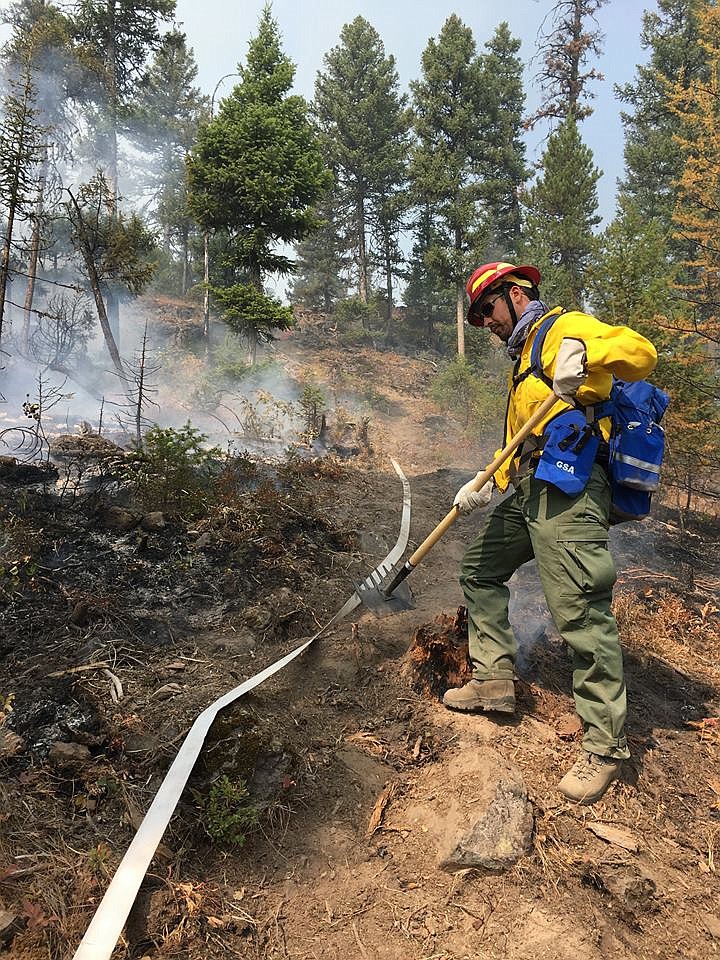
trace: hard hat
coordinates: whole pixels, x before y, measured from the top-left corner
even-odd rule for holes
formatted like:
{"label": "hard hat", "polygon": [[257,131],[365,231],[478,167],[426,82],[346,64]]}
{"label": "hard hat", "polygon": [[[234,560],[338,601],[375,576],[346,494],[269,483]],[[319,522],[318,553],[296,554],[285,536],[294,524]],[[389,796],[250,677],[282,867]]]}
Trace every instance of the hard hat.
{"label": "hard hat", "polygon": [[538,287],[541,280],[541,275],[537,268],[528,265],[518,266],[503,261],[489,263],[479,267],[473,272],[466,285],[466,290],[469,298],[468,321],[471,325],[483,326],[483,319],[473,314],[473,308],[479,301],[488,289],[494,286],[499,280],[503,279],[507,282],[516,284],[522,287]]}

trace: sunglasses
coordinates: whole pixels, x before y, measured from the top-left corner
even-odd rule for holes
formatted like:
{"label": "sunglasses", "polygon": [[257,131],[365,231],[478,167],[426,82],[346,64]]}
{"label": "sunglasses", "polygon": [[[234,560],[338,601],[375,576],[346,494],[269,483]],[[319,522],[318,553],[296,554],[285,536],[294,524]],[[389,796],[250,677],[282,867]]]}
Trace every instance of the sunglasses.
{"label": "sunglasses", "polygon": [[484,318],[488,318],[493,314],[495,303],[503,296],[503,292],[501,292],[491,300],[487,300],[479,306],[478,311]]}

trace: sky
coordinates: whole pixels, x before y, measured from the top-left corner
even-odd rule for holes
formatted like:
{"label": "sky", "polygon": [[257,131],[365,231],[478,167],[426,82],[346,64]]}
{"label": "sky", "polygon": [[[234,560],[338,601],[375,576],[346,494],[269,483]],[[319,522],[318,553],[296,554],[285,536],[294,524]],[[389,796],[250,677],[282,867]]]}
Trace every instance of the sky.
{"label": "sky", "polygon": [[[523,41],[519,55],[526,63],[536,52],[538,30],[553,6],[553,0],[507,0],[503,3],[486,0],[368,0],[359,3],[349,0],[273,0],[272,11],[282,34],[284,50],[296,64],[295,91],[311,100],[318,71],[324,70],[323,57],[338,42],[342,26],[361,14],[375,27],[384,42],[386,53],[395,56],[402,89],[420,74],[421,55],[430,37],[437,37],[447,17],[455,13],[472,29],[480,52],[501,21],[507,20],[512,34]],[[658,9],[655,0],[610,0],[598,13],[598,21],[605,36],[603,55],[596,67],[605,75],[605,81],[595,81],[590,88],[595,93],[594,114],[581,125],[582,136],[594,154],[596,166],[604,172],[598,184],[599,211],[607,224],[614,215],[617,181],[623,174],[623,130],[620,115],[621,105],[614,95],[614,86],[634,80],[637,64],[646,62],[647,52],[641,48],[640,37],[643,11]],[[245,58],[248,40],[256,31],[264,0],[178,0],[176,18],[183,26],[199,66],[198,83],[206,94],[212,94],[219,79],[237,69],[237,63]],[[539,92],[533,78],[539,67],[537,63],[526,68],[525,83],[527,113],[539,104]],[[548,128],[539,128],[527,135],[528,159],[531,163],[540,159]],[[231,77],[221,83],[217,93],[218,100],[230,91],[235,80]]]}

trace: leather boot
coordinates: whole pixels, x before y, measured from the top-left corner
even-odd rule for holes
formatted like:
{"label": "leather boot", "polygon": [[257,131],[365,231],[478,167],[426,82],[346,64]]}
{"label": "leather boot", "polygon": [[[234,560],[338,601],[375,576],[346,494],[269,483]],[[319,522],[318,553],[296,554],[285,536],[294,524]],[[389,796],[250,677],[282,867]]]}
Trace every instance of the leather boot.
{"label": "leather boot", "polygon": [[618,777],[621,769],[622,761],[614,758],[600,756],[583,750],[582,755],[560,782],[558,786],[559,792],[572,802],[580,804],[592,804],[602,797],[611,783]]}
{"label": "leather boot", "polygon": [[509,679],[480,680],[472,679],[462,687],[449,689],[443,697],[443,704],[450,709],[469,712],[485,712],[489,711],[513,714],[515,710],[515,701],[514,682]]}

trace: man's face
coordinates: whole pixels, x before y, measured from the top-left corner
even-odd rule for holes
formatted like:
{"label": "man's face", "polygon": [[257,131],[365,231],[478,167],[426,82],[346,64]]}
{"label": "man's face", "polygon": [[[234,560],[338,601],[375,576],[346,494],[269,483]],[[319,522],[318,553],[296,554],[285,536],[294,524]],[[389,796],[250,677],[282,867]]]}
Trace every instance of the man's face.
{"label": "man's face", "polygon": [[[507,344],[513,329],[513,321],[507,304],[501,290],[496,289],[489,292],[488,296],[483,299],[480,309],[480,315],[483,320],[483,326],[487,328],[501,340]],[[486,317],[482,312],[483,305],[486,311],[492,307],[492,312]],[[517,286],[510,289],[510,294],[514,302],[513,292],[518,290]]]}

